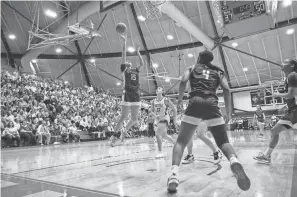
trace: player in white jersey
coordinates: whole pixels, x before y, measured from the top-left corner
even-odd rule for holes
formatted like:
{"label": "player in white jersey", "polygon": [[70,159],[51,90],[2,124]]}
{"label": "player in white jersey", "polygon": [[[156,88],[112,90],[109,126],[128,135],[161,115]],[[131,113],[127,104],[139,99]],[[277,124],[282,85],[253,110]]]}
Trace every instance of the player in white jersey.
{"label": "player in white jersey", "polygon": [[174,113],[173,121],[176,126],[176,120],[177,110],[176,108],[170,100],[163,96],[163,88],[159,87],[156,92],[157,96],[151,103],[152,108],[152,112],[155,118],[155,124],[157,128],[155,131],[158,147],[159,152],[156,157],[156,158],[160,158],[164,157],[164,153],[162,151],[162,138],[167,140],[173,144],[176,142],[167,134],[167,131],[170,120],[170,117],[168,113],[168,107],[172,108]]}

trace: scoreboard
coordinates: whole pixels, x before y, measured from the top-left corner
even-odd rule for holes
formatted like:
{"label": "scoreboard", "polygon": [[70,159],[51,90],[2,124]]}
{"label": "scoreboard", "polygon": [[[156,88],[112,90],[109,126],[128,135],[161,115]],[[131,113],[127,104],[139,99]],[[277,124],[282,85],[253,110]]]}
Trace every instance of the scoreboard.
{"label": "scoreboard", "polygon": [[235,2],[229,1],[221,1],[221,9],[223,20],[224,25],[232,23],[250,18],[264,14],[266,14],[266,5],[264,1],[251,1],[245,2],[247,1],[239,1]]}
{"label": "scoreboard", "polygon": [[[275,5],[277,6],[277,0],[255,1],[226,1],[212,0],[213,10],[217,17],[217,21],[221,22],[222,29],[226,32],[229,37],[233,37],[242,36],[246,34],[250,34],[255,33],[275,27],[274,21]],[[271,8],[274,6],[274,9]]]}

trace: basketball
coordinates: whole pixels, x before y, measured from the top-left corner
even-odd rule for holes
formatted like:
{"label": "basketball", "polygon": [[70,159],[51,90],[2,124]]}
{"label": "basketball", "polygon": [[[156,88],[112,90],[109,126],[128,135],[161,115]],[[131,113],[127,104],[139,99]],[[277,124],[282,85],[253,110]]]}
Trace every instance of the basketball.
{"label": "basketball", "polygon": [[116,31],[120,34],[122,34],[126,32],[127,26],[123,23],[118,23],[116,27]]}

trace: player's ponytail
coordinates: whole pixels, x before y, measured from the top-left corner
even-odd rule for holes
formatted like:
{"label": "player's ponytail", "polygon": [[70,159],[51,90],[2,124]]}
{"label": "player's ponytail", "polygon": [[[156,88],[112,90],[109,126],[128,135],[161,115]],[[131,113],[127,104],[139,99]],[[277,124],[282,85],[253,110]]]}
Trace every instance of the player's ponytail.
{"label": "player's ponytail", "polygon": [[121,64],[120,67],[120,71],[123,72],[124,72],[126,68],[126,64]]}
{"label": "player's ponytail", "polygon": [[297,61],[292,59],[289,60],[290,64],[294,65],[293,66],[293,71],[296,72],[297,72]]}
{"label": "player's ponytail", "polygon": [[220,71],[223,73],[225,72],[220,68],[219,67],[212,64],[210,63],[213,61],[214,57],[212,52],[206,50],[204,51],[203,51],[199,53],[199,57],[197,61],[198,64],[203,64],[207,66],[212,69]]}

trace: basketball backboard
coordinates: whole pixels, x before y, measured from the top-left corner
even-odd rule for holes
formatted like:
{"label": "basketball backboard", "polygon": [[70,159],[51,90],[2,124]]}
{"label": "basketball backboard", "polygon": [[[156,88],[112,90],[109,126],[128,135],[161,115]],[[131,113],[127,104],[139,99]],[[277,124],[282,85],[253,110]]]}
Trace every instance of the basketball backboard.
{"label": "basketball backboard", "polygon": [[100,1],[100,13],[108,11],[117,7],[120,5],[122,5],[128,2],[129,1],[124,1],[108,0],[102,0],[104,1]]}

